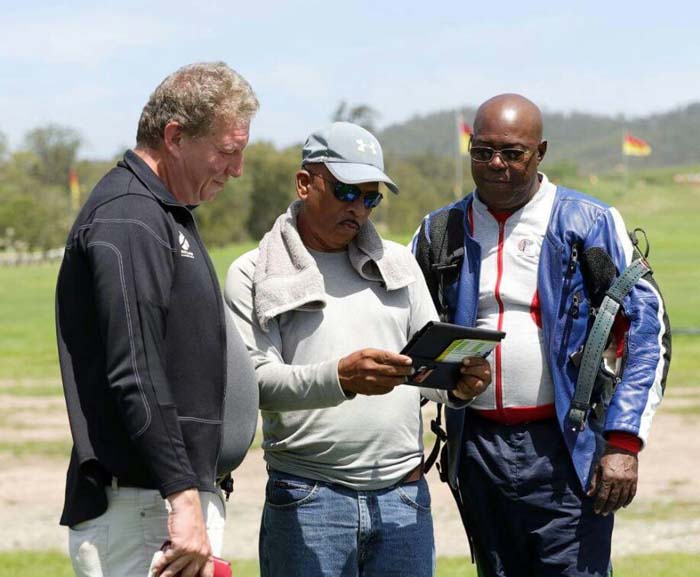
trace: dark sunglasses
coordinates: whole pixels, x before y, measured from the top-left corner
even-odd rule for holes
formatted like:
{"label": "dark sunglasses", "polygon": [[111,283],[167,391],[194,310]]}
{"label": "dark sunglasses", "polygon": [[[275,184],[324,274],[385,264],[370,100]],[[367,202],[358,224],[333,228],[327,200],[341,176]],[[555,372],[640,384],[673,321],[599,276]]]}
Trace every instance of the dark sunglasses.
{"label": "dark sunglasses", "polygon": [[313,176],[317,177],[333,186],[333,191],[334,195],[339,201],[351,203],[357,200],[358,198],[363,197],[363,204],[365,208],[372,209],[379,205],[383,198],[382,194],[378,192],[371,192],[363,193],[358,186],[341,182],[337,180],[331,180],[326,178],[315,172],[307,171]]}
{"label": "dark sunglasses", "polygon": [[508,148],[497,150],[490,147],[480,146],[470,147],[469,153],[472,161],[485,163],[490,162],[497,153],[504,163],[513,163],[524,162],[532,153],[527,150],[512,148]]}

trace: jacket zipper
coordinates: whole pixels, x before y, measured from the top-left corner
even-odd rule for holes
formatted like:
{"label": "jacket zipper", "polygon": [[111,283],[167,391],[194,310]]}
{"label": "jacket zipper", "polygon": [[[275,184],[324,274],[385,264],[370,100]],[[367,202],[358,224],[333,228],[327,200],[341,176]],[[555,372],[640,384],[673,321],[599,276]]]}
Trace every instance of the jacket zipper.
{"label": "jacket zipper", "polygon": [[[497,255],[497,276],[494,294],[499,310],[497,327],[499,331],[503,331],[504,311],[504,306],[500,294],[500,287],[503,275],[503,261],[505,228],[505,220],[498,220],[499,233]],[[499,414],[503,412],[502,353],[502,346],[499,342],[495,350],[494,360],[496,377],[496,390],[495,392],[496,408]]]}

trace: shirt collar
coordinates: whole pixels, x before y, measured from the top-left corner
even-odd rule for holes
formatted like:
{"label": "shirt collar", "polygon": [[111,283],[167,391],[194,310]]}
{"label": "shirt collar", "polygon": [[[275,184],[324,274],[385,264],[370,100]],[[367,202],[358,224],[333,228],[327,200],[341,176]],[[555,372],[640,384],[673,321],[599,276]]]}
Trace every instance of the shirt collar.
{"label": "shirt collar", "polygon": [[127,150],[123,159],[123,163],[161,202],[171,205],[185,206],[177,200],[167,188],[165,184],[149,166],[132,150]]}
{"label": "shirt collar", "polygon": [[473,205],[478,211],[491,214],[498,220],[507,220],[507,215],[512,216],[513,214],[522,213],[526,207],[530,206],[539,201],[556,188],[548,179],[548,178],[543,172],[538,172],[539,187],[531,199],[523,206],[517,210],[510,213],[500,213],[497,215],[491,212],[479,197],[478,190],[475,189],[473,195]]}

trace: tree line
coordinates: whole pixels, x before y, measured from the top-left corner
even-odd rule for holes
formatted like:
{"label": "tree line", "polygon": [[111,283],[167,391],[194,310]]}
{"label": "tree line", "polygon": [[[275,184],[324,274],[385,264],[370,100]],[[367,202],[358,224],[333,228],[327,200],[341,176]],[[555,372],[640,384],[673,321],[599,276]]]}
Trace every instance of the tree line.
{"label": "tree line", "polygon": [[[44,250],[62,246],[76,213],[76,204],[72,202],[68,173],[75,170],[79,184],[79,204],[83,203],[94,186],[122,155],[107,161],[77,160],[82,140],[81,135],[71,128],[57,125],[46,125],[30,131],[19,148],[11,152],[4,136],[0,132],[0,249],[21,251]],[[204,239],[211,247],[260,238],[296,196],[294,174],[300,168],[301,144],[285,148],[277,148],[269,142],[255,142],[246,148],[244,176],[230,180],[215,202],[198,207],[195,213]],[[407,234],[415,231],[423,215],[454,199],[454,160],[429,153],[403,156],[389,154],[385,154],[385,169],[402,191],[397,197],[384,188],[384,200],[371,217],[384,233]],[[369,121],[368,111],[358,107],[350,109],[340,107],[335,116],[355,120],[361,115]],[[470,182],[466,173],[464,182]]]}
{"label": "tree line", "polygon": [[[546,167],[573,160],[583,173],[602,173],[611,171],[622,162],[621,149],[623,133],[628,132],[647,141],[652,147],[652,153],[650,157],[626,159],[632,169],[640,169],[688,165],[697,165],[700,160],[700,142],[697,137],[700,127],[700,102],[695,102],[664,112],[641,117],[615,116],[579,112],[561,113],[543,110],[544,137],[550,142],[544,163]],[[386,127],[377,135],[384,148],[401,155],[414,155],[429,151],[439,155],[452,155],[454,150],[455,117],[453,111],[441,111],[415,116],[403,122]],[[472,124],[476,111],[475,107],[465,107],[460,110],[467,123]]]}

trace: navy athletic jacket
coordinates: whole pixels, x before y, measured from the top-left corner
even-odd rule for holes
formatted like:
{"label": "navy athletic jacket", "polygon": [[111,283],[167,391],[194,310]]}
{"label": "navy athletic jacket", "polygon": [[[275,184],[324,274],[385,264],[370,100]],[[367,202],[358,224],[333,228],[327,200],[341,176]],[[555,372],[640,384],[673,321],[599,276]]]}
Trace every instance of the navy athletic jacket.
{"label": "navy athletic jacket", "polygon": [[97,184],[78,216],[69,235],[56,289],[56,323],[60,365],[74,445],[68,470],[65,503],[61,523],[68,526],[102,515],[107,505],[105,486],[115,477],[121,485],[158,489],[163,497],[187,488],[214,491],[226,377],[226,344],[223,303],[215,271],[199,235],[190,209],[177,202],[162,182],[133,151],[126,152],[124,159]]}

